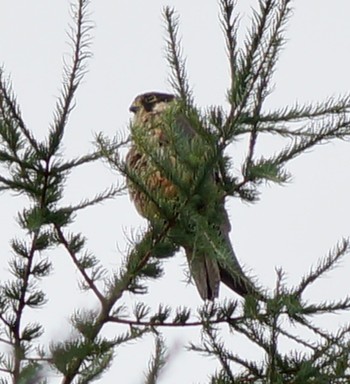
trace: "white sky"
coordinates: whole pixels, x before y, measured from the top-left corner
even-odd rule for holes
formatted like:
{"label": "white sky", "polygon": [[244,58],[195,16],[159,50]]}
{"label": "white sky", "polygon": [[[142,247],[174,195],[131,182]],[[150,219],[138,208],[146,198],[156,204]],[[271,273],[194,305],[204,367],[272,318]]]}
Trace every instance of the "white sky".
{"label": "white sky", "polygon": [[[164,30],[161,15],[162,5],[173,5],[181,15],[180,30],[188,63],[188,70],[198,105],[203,106],[223,103],[228,80],[228,69],[218,17],[218,7],[215,1],[192,0],[154,1],[132,0],[128,1],[94,0],[90,7],[95,25],[92,50],[94,55],[89,64],[89,71],[77,95],[77,107],[72,115],[65,139],[66,156],[77,156],[92,148],[93,133],[101,131],[112,137],[117,132],[125,132],[130,116],[128,108],[134,96],[148,90],[171,91],[167,81],[167,65],[164,58]],[[289,285],[296,284],[304,273],[340,239],[349,235],[350,152],[348,143],[336,142],[316,148],[289,165],[294,181],[285,187],[264,187],[260,203],[250,206],[236,200],[228,203],[232,226],[231,238],[240,261],[250,269],[260,282],[271,289],[275,283],[275,267],[280,266],[287,272]],[[60,87],[63,54],[69,53],[65,31],[69,20],[68,1],[56,0],[15,1],[0,0],[0,59],[11,78],[26,123],[39,138],[46,135]],[[288,103],[321,100],[328,96],[348,92],[350,87],[349,64],[350,53],[349,0],[296,0],[294,13],[287,30],[288,41],[280,59],[275,76],[276,90],[269,100],[269,107],[274,108]],[[109,270],[116,267],[125,248],[125,234],[145,225],[145,221],[139,217],[126,195],[115,200],[81,213],[71,229],[83,232],[88,237],[88,246]],[[49,302],[44,310],[28,313],[27,319],[45,323],[46,333],[43,342],[64,339],[69,333],[68,320],[73,309],[86,306],[94,307],[96,301],[88,294],[80,294],[77,285],[78,276],[63,249],[50,253],[56,270],[43,284],[48,293]],[[206,382],[207,374],[215,370],[216,362],[183,350],[187,340],[198,341],[198,330],[171,330],[165,332],[174,355],[160,383],[193,383]],[[186,286],[182,266],[184,259],[180,256],[166,262],[166,273],[162,281],[150,285],[150,293],[144,298],[154,309],[160,304],[199,306],[201,302],[194,286]],[[116,376],[126,383],[141,384],[152,347],[152,338],[145,338],[145,342],[136,343],[118,350],[113,366],[99,383],[114,383]],[[104,165],[87,166],[72,174],[67,186],[66,202],[76,202],[99,191],[115,181],[116,176]],[[6,261],[10,254],[9,239],[22,234],[14,218],[16,212],[23,207],[23,199],[2,193],[0,203],[2,213],[0,246],[3,261],[0,267],[0,278],[4,280],[9,277]],[[345,259],[342,265],[308,292],[308,297],[315,300],[340,298],[349,292],[348,276],[349,260]],[[250,6],[256,1],[240,0],[238,5],[243,14],[242,27],[246,22]],[[275,143],[264,141],[260,151],[267,154],[276,149]],[[325,326],[334,327],[347,318],[338,316],[324,322]],[[124,328],[110,324],[106,330],[108,335],[118,334]],[[243,141],[231,150],[243,154],[245,149]],[[232,293],[224,287],[220,298],[232,297]],[[254,353],[243,343],[239,343],[242,353]],[[53,375],[51,383],[60,382]]]}

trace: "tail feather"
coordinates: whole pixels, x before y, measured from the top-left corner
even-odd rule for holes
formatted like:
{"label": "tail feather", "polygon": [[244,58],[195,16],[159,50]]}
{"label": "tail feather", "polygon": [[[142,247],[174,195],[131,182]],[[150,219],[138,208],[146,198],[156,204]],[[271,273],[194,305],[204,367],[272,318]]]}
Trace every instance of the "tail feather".
{"label": "tail feather", "polygon": [[225,265],[219,264],[220,273],[221,281],[227,286],[235,292],[243,297],[249,294],[252,294],[258,297],[262,296],[254,285],[252,281],[244,272],[237,258],[232,245],[229,235],[231,228],[227,213],[227,211],[223,208],[221,213],[223,218],[222,223],[220,227],[220,233],[221,235],[230,257],[228,261]]}
{"label": "tail feather", "polygon": [[257,290],[256,289],[251,282],[244,274],[240,276],[236,273],[235,276],[226,269],[219,266],[221,280],[225,285],[238,294],[243,297],[244,297],[249,294],[257,294]]}
{"label": "tail feather", "polygon": [[186,254],[192,277],[196,285],[198,291],[200,295],[203,300],[212,300],[217,297],[218,297],[220,281],[220,272],[219,267],[217,261],[210,257],[203,255],[199,254],[195,254],[192,249],[186,249]]}
{"label": "tail feather", "polygon": [[222,218],[222,223],[218,229],[218,233],[222,241],[223,249],[226,249],[227,257],[219,257],[215,258],[215,255],[206,255],[203,250],[194,251],[193,247],[185,246],[185,249],[191,274],[201,297],[204,300],[212,300],[218,297],[220,282],[221,281],[232,290],[243,297],[250,294],[259,298],[263,297],[254,285],[251,279],[245,274],[240,265],[234,251],[229,237],[230,225],[226,210],[223,208],[221,212]]}

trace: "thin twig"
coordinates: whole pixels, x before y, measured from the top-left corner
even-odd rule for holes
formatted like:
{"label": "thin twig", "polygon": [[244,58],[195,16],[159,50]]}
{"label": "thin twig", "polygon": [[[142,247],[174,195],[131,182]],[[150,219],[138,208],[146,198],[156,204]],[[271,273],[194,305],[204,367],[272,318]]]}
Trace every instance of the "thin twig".
{"label": "thin twig", "polygon": [[[76,91],[82,79],[85,72],[85,60],[90,58],[91,54],[89,50],[90,42],[90,37],[89,33],[92,28],[88,19],[87,8],[90,0],[79,0],[77,6],[71,5],[74,20],[75,32],[72,27],[73,35],[69,35],[72,41],[73,47],[73,60],[71,66],[65,65],[64,71],[65,75],[63,89],[60,97],[57,102],[55,117],[55,121],[53,125],[53,130],[52,134],[54,134],[61,138],[63,134],[69,115],[73,107],[73,102]],[[57,144],[56,146],[52,144],[51,150],[55,151],[57,148]],[[55,140],[57,143],[61,140]]]}
{"label": "thin twig", "polygon": [[61,243],[65,248],[69,254],[71,258],[91,290],[93,291],[99,300],[102,306],[104,306],[106,302],[106,299],[98,289],[94,282],[89,276],[86,271],[85,268],[82,268],[81,264],[80,264],[74,251],[70,248],[69,244],[59,225],[55,224],[54,225],[55,229],[59,239]]}
{"label": "thin twig", "polygon": [[201,326],[209,324],[212,325],[217,324],[239,322],[245,319],[243,316],[236,317],[223,319],[219,319],[207,321],[203,321],[181,322],[167,322],[147,321],[143,321],[128,319],[124,319],[113,316],[108,317],[108,321],[127,325],[140,326],[149,327],[147,326],[156,327],[190,327]]}
{"label": "thin twig", "polygon": [[1,98],[6,102],[7,109],[8,108],[12,118],[17,124],[20,129],[32,147],[38,152],[38,146],[36,141],[26,126],[22,117],[18,106],[15,100],[10,87],[6,87],[2,77],[3,77],[3,70],[4,69],[0,68],[0,102],[1,114],[6,117],[6,111],[3,110],[3,102]]}

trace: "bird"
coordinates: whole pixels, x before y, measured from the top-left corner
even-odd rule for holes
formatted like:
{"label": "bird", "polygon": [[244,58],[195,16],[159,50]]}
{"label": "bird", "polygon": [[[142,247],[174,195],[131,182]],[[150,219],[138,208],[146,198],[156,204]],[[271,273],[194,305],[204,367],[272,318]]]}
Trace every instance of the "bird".
{"label": "bird", "polygon": [[[172,94],[160,92],[147,92],[137,96],[129,107],[129,111],[134,115],[131,125],[131,146],[126,156],[125,162],[126,166],[127,185],[131,199],[140,215],[152,222],[156,218],[161,216],[157,203],[152,196],[159,196],[169,201],[173,201],[176,210],[176,203],[179,193],[179,188],[159,165],[156,160],[154,154],[162,154],[167,153],[169,160],[174,166],[184,160],[179,158],[179,154],[171,148],[167,118],[173,118],[180,135],[188,142],[198,139],[198,133],[183,113],[179,112],[169,112],[176,108],[179,99]],[[214,206],[211,222],[205,223],[208,228],[213,228],[221,242],[219,248],[224,250],[225,257],[217,257],[211,252],[207,252],[205,246],[197,245],[196,239],[203,238],[204,234],[200,231],[193,231],[189,230],[185,237],[176,239],[177,243],[184,248],[189,266],[191,276],[202,299],[212,301],[219,296],[220,281],[242,297],[260,294],[250,278],[246,276],[234,252],[229,236],[231,227],[228,215],[224,205],[224,198],[220,197]],[[217,191],[217,178],[214,172],[207,177],[206,183],[208,191]],[[202,206],[198,210],[198,214],[201,219],[208,216],[200,213],[206,210],[206,204],[202,202]],[[136,181],[141,179],[142,183]]]}

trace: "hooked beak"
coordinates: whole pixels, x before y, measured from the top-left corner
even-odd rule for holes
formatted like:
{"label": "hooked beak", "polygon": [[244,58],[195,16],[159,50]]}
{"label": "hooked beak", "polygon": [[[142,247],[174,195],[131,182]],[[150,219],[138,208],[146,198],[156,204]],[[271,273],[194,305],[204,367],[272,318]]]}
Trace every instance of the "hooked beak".
{"label": "hooked beak", "polygon": [[129,111],[133,113],[136,113],[139,109],[139,107],[134,105],[132,105],[129,107]]}

